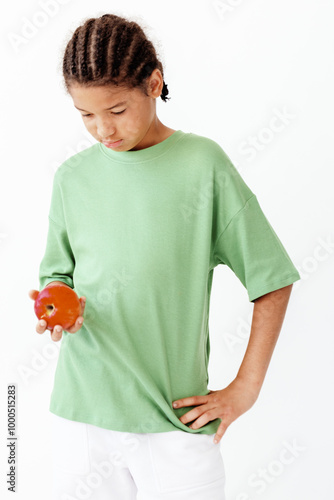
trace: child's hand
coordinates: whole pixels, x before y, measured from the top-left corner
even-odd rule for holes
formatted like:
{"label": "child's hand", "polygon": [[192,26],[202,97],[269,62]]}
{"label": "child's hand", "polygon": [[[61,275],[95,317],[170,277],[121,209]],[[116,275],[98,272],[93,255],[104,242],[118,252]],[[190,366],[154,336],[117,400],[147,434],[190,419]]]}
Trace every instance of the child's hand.
{"label": "child's hand", "polygon": [[242,381],[236,377],[228,386],[221,390],[211,391],[205,396],[191,396],[174,401],[173,406],[178,408],[192,406],[196,406],[181,417],[180,421],[184,424],[192,422],[190,429],[197,429],[217,418],[221,418],[221,422],[215,436],[214,442],[218,443],[221,439],[229,425],[241,415],[251,408],[257,399],[259,391],[255,391],[250,388]]}
{"label": "child's hand", "polygon": [[[72,327],[65,330],[70,333],[74,333],[78,331],[81,327],[83,323],[84,318],[83,317],[86,301],[86,297],[83,296],[79,298],[81,306],[81,314],[76,320],[76,321]],[[62,337],[63,328],[59,325],[57,325],[50,331],[52,340],[58,342]],[[44,333],[46,329],[47,325],[46,320],[39,320],[36,326],[36,332],[40,334]],[[36,300],[39,291],[33,289],[29,291],[29,296],[32,300]]]}

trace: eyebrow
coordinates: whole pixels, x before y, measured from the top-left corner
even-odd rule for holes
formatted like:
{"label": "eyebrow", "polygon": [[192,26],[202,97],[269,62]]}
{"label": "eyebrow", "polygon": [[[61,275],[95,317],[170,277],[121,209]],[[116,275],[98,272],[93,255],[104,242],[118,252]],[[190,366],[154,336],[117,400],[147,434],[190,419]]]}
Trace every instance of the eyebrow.
{"label": "eyebrow", "polygon": [[[119,103],[115,105],[113,105],[112,107],[105,109],[108,110],[109,110],[124,104],[126,104],[126,101],[123,101]],[[88,112],[88,111],[77,107],[77,106],[74,105],[75,108],[82,111]]]}

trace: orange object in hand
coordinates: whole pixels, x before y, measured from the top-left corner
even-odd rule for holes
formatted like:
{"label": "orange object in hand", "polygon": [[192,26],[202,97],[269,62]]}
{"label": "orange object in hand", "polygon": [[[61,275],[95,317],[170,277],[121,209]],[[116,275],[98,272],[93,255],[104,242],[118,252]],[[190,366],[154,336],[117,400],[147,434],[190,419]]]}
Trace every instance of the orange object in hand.
{"label": "orange object in hand", "polygon": [[34,304],[35,313],[39,320],[44,319],[47,323],[47,329],[52,330],[56,325],[60,325],[65,330],[71,327],[75,322],[81,312],[81,306],[78,295],[76,293],[73,289],[66,285],[61,285],[57,283],[53,284],[51,283],[37,294]]}

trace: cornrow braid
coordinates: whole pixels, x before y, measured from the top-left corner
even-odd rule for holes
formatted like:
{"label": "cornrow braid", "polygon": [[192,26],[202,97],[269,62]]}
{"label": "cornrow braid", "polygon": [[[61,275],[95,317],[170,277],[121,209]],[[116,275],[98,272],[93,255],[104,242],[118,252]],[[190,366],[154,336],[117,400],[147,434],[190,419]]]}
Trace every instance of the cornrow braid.
{"label": "cornrow braid", "polygon": [[[62,67],[65,87],[68,92],[72,84],[77,84],[88,86],[120,85],[130,88],[140,87],[147,96],[147,79],[155,69],[159,69],[164,79],[163,66],[152,43],[147,37],[140,25],[135,22],[113,14],[105,14],[98,18],[90,18],[75,30],[65,49]],[[163,87],[160,97],[165,102],[170,99],[167,85],[163,79]]]}

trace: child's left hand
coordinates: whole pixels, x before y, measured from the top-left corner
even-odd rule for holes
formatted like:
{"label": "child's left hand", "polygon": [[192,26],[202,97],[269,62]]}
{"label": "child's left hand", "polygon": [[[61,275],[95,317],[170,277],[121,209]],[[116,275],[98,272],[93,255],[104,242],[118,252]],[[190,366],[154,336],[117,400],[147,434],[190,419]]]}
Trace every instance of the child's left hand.
{"label": "child's left hand", "polygon": [[190,427],[192,429],[197,429],[205,425],[216,418],[220,418],[221,422],[215,435],[214,442],[218,443],[224,434],[228,426],[241,415],[251,408],[257,399],[259,392],[249,388],[244,382],[236,377],[227,387],[221,390],[213,391],[204,396],[193,396],[180,399],[173,402],[173,408],[175,403],[177,403],[177,408],[199,405],[195,408],[193,408],[182,416],[179,420],[184,424],[194,421]]}

